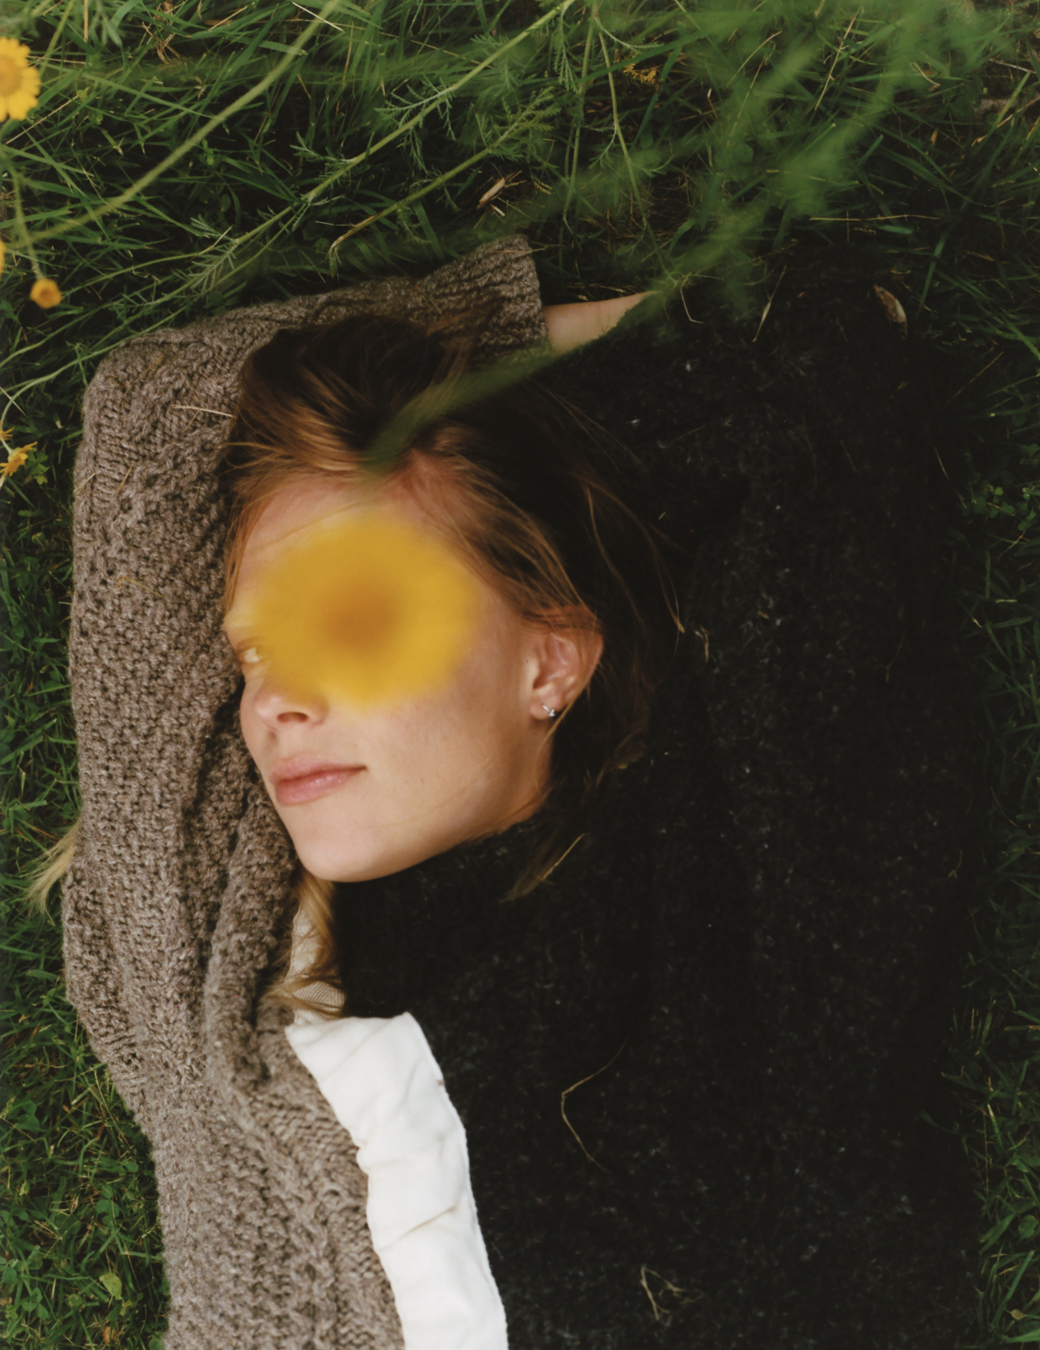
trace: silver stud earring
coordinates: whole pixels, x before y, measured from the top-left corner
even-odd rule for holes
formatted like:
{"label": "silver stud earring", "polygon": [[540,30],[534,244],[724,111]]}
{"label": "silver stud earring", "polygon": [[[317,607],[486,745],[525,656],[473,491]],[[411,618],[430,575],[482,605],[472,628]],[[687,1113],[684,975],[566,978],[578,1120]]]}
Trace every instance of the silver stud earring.
{"label": "silver stud earring", "polygon": [[555,719],[558,715],[558,710],[550,708],[543,703],[542,707],[548,714],[550,720]]}

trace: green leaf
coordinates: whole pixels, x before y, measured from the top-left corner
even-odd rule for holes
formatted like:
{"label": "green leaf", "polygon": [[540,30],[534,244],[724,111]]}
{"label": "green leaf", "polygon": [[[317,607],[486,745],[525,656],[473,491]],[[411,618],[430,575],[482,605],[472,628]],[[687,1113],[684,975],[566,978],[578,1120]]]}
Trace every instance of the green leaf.
{"label": "green leaf", "polygon": [[118,1275],[110,1271],[106,1271],[99,1276],[99,1281],[104,1287],[112,1299],[120,1299],[122,1295],[122,1283]]}

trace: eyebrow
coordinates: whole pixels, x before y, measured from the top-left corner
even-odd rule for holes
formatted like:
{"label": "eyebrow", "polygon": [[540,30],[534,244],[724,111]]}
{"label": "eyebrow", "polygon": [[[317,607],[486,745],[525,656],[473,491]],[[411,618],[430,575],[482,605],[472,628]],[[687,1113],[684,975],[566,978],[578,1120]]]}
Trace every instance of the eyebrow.
{"label": "eyebrow", "polygon": [[236,614],[236,605],[233,603],[224,614],[221,625],[222,630],[227,634],[229,627],[233,629],[237,626],[241,626]]}
{"label": "eyebrow", "polygon": [[223,635],[235,654],[239,653],[240,649],[248,645],[251,640],[249,636],[241,629],[238,636],[233,622],[229,628],[227,617],[220,627]]}

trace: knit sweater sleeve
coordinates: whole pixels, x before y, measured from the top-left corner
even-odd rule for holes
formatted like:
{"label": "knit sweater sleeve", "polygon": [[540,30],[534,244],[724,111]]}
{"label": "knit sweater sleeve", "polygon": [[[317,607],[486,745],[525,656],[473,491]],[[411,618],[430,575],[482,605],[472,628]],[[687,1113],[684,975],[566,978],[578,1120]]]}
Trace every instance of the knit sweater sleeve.
{"label": "knit sweater sleeve", "polygon": [[[487,361],[546,338],[537,279],[527,241],[515,235],[495,241],[417,281],[403,278],[369,281],[332,293],[263,305],[133,339],[104,358],[84,398],[84,434],[75,469],[74,590],[69,654],[82,806],[77,858],[65,883],[63,908],[68,989],[97,1050],[131,1106],[147,1125],[147,1100],[199,1058],[204,978],[232,854],[242,843],[239,826],[257,784],[236,727],[237,677],[220,630],[224,512],[214,471],[237,393],[237,376],[245,356],[283,327],[365,311],[391,313],[430,323],[483,301],[482,355]],[[260,834],[254,845],[268,861],[271,896],[268,929],[287,893],[291,863],[274,812],[260,799],[253,810]]]}
{"label": "knit sweater sleeve", "polygon": [[[422,279],[390,278],[365,282],[337,291],[237,310],[175,330],[164,330],[129,340],[102,360],[84,398],[84,436],[76,463],[77,540],[81,545],[94,526],[97,508],[106,509],[134,464],[147,460],[160,465],[163,453],[158,444],[164,432],[167,445],[185,427],[199,429],[202,417],[227,414],[233,399],[237,373],[246,355],[280,328],[307,322],[318,312],[328,320],[363,311],[390,313],[428,322],[464,312],[476,301],[492,302],[490,314],[482,314],[482,352],[486,361],[548,339],[532,252],[523,236],[506,236],[440,268]],[[189,387],[183,404],[167,400],[165,385],[173,364],[181,370]],[[190,396],[190,388],[216,383],[213,400]],[[176,418],[178,412],[199,414],[194,418]]]}
{"label": "knit sweater sleeve", "polygon": [[84,438],[75,469],[74,584],[69,653],[82,805],[77,851],[63,895],[67,987],[94,1046],[152,1143],[169,1289],[166,1350],[222,1350],[231,1343],[267,1350],[286,1344],[312,1344],[316,1350],[401,1350],[401,1326],[365,1221],[364,1184],[350,1139],[283,1036],[277,1009],[261,997],[261,982],[291,900],[294,859],[287,837],[251,764],[238,728],[239,679],[221,632],[224,508],[215,473],[244,358],[281,328],[365,311],[399,314],[430,323],[481,301],[486,360],[546,337],[531,253],[522,239],[506,237],[421,280],[372,281],[335,293],[266,305],[131,340],[103,361],[84,399]]}

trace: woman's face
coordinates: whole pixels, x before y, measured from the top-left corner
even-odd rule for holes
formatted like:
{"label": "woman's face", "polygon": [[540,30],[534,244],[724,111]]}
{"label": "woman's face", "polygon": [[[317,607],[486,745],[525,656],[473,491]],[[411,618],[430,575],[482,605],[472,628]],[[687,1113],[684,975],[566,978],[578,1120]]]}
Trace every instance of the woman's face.
{"label": "woman's face", "polygon": [[485,582],[477,578],[478,606],[471,642],[448,682],[407,699],[360,708],[330,701],[326,695],[288,695],[251,651],[244,612],[263,569],[300,530],[364,508],[385,511],[399,521],[428,528],[416,503],[400,488],[374,493],[364,486],[308,479],[284,485],[266,504],[246,542],[233,603],[223,625],[246,677],[239,712],[243,737],[304,866],[319,879],[357,882],[394,873],[458,844],[521,820],[534,811],[548,779],[547,707],[559,707],[577,692],[567,640],[526,622]]}

